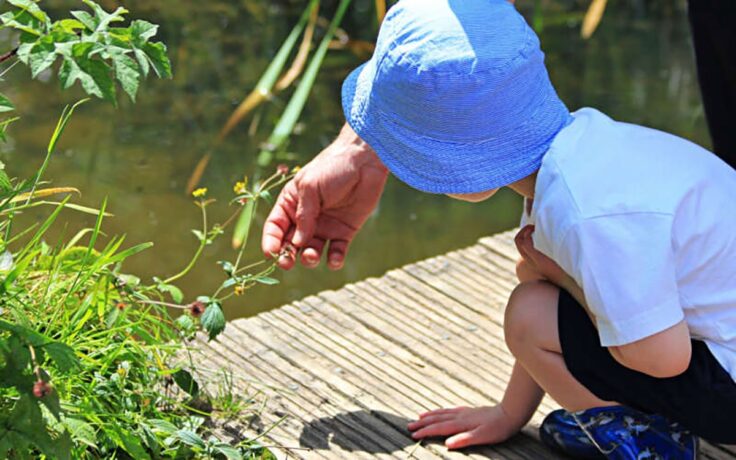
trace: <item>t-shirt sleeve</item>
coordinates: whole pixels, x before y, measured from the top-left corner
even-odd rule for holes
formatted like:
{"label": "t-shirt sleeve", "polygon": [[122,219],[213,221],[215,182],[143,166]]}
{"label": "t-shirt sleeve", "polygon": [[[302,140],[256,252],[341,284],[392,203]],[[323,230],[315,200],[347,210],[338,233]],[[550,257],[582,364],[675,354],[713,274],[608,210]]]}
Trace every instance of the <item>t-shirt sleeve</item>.
{"label": "t-shirt sleeve", "polygon": [[660,332],[680,322],[685,317],[679,299],[671,234],[672,217],[666,214],[650,213],[631,213],[586,219],[572,226],[556,251],[561,267],[574,277],[583,290],[588,307],[595,317],[602,346],[614,346],[628,344]]}

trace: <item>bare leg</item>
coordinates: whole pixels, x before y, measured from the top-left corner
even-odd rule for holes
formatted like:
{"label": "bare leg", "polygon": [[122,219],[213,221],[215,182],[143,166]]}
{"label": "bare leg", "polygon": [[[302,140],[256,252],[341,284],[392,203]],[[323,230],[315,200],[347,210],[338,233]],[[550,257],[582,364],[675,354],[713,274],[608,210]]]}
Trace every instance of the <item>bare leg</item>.
{"label": "bare leg", "polygon": [[507,307],[504,325],[507,346],[532,377],[551,397],[567,410],[575,411],[604,406],[609,406],[616,403],[599,399],[576,380],[568,370],[564,362],[558,332],[558,307],[559,289],[553,285],[545,282],[532,282],[519,285],[512,294]]}

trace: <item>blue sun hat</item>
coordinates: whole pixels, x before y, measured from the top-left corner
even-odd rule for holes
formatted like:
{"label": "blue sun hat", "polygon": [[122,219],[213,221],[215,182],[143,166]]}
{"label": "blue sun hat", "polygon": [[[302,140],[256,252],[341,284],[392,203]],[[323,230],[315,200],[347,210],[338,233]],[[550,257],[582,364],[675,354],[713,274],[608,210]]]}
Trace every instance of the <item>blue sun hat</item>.
{"label": "blue sun hat", "polygon": [[572,120],[571,115],[556,93],[549,80],[538,38],[512,4],[505,0],[400,0],[388,13],[381,27],[373,57],[349,75],[342,87],[342,104],[347,121],[357,134],[372,147],[391,172],[412,187],[430,193],[476,193],[508,185],[536,171],[556,134]]}

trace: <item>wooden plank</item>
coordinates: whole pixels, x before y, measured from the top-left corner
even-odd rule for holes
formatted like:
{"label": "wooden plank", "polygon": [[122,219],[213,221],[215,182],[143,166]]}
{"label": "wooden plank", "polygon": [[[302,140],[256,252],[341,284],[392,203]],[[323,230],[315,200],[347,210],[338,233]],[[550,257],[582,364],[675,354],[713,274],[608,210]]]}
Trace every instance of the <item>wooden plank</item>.
{"label": "wooden plank", "polygon": [[[351,459],[385,458],[526,460],[532,458],[560,458],[539,443],[537,427],[544,414],[559,407],[547,397],[522,434],[505,443],[452,452],[436,441],[414,443],[405,424],[423,410],[456,405],[480,405],[500,401],[514,362],[503,341],[503,314],[509,293],[516,284],[514,266],[517,256],[513,241],[515,230],[479,240],[479,244],[390,271],[384,276],[350,284],[337,291],[327,291],[255,317],[233,321],[216,342],[198,341],[194,359],[207,365],[232,370],[237,390],[260,389],[269,399],[261,417],[265,427],[280,421],[264,439],[273,445],[278,458]],[[736,447],[702,443],[701,457],[711,460],[736,459]],[[250,435],[252,430],[234,420],[230,425]]]}

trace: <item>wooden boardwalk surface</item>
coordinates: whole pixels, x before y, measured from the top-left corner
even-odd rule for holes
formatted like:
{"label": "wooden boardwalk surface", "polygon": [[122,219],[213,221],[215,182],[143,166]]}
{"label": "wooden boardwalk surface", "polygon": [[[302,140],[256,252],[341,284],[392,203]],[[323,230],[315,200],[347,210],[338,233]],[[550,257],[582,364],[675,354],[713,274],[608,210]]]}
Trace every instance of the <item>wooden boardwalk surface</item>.
{"label": "wooden boardwalk surface", "polygon": [[[254,317],[233,321],[215,342],[198,345],[209,366],[231,369],[235,384],[245,391],[262,390],[267,397],[258,425],[265,428],[280,420],[263,441],[281,458],[319,458],[342,459],[386,458],[449,459],[561,459],[538,442],[537,429],[543,414],[557,407],[553,401],[545,399],[538,413],[522,433],[504,444],[449,453],[439,441],[416,443],[407,435],[406,423],[418,413],[434,408],[462,405],[488,405],[500,400],[514,361],[503,341],[502,319],[506,300],[515,283],[513,269],[516,256],[511,232],[481,239],[477,245],[393,270],[379,278],[371,278],[334,291],[326,291]],[[736,448],[702,444],[701,458],[714,459],[736,458]],[[231,433],[238,430],[251,435],[253,429],[235,421],[226,425]]]}

